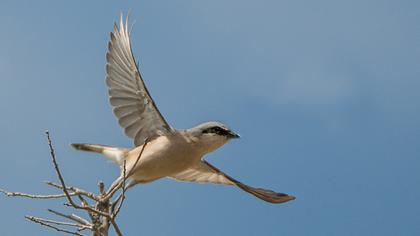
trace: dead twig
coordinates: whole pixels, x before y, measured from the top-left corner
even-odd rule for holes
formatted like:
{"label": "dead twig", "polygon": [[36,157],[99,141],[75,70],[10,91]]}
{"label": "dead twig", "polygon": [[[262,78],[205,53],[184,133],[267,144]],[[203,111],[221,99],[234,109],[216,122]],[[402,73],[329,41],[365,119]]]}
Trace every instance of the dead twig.
{"label": "dead twig", "polygon": [[[46,131],[47,139],[52,163],[56,174],[60,182],[58,183],[47,181],[46,184],[63,192],[60,194],[40,195],[17,192],[11,192],[1,189],[0,192],[9,197],[22,197],[32,199],[48,199],[65,198],[68,202],[63,204],[75,209],[84,211],[88,214],[90,221],[75,214],[66,214],[50,209],[47,210],[54,215],[70,220],[66,222],[36,217],[27,215],[25,218],[30,221],[63,233],[82,236],[81,231],[86,230],[90,230],[93,236],[108,236],[109,225],[112,226],[118,236],[123,236],[121,229],[116,222],[116,218],[120,211],[126,197],[126,190],[131,187],[126,184],[128,179],[133,173],[134,169],[136,168],[148,142],[148,139],[146,139],[134,164],[128,171],[126,161],[124,160],[122,171],[122,175],[115,181],[107,191],[105,191],[105,185],[101,180],[98,184],[99,190],[99,194],[95,194],[91,192],[75,187],[67,185],[62,174],[57,161],[55,151],[50,137],[50,133]],[[115,200],[111,200],[120,189],[122,191]],[[75,231],[65,229],[75,227]]]}
{"label": "dead twig", "polygon": [[56,160],[55,153],[50,136],[49,131],[46,131],[47,138],[50,151],[50,153],[54,167],[55,170],[61,184],[63,192],[64,192],[70,205],[74,208],[76,209],[80,209],[90,211],[108,218],[112,217],[108,214],[108,213],[100,211],[88,206],[81,206],[76,204],[71,197],[66,186],[64,179],[59,168],[58,164]]}
{"label": "dead twig", "polygon": [[[3,189],[0,189],[0,192],[9,197],[21,197],[33,199],[50,199],[63,198],[68,197],[64,194],[60,194],[42,195],[30,194],[18,192],[9,192]],[[76,193],[72,193],[69,195],[74,196],[76,195]]]}
{"label": "dead twig", "polygon": [[118,236],[123,236],[123,235],[120,229],[119,228],[119,227],[115,221],[115,219],[111,219],[111,224],[112,224],[114,229]]}
{"label": "dead twig", "polygon": [[54,214],[62,217],[76,222],[83,225],[87,225],[91,226],[91,223],[87,220],[81,217],[74,214],[67,215],[51,209],[48,209],[48,211]]}
{"label": "dead twig", "polygon": [[72,231],[61,228],[58,227],[46,222],[46,220],[32,216],[26,216],[24,217],[28,220],[39,224],[56,230],[56,231],[65,233],[75,235],[82,236],[84,235],[76,231]]}
{"label": "dead twig", "polygon": [[[78,195],[82,195],[87,197],[95,201],[99,201],[100,199],[99,197],[92,193],[79,188],[78,188],[71,186],[67,186],[67,191],[69,191],[73,192],[68,194]],[[58,189],[63,190],[63,186],[62,186],[59,184],[49,181],[45,181],[46,184],[50,186],[54,187]]]}
{"label": "dead twig", "polygon": [[[126,182],[127,178],[126,171],[126,162],[124,159],[123,168],[123,178],[122,191],[120,195],[117,199],[112,206],[112,217],[115,218],[118,214],[122,206],[125,199],[126,187]],[[116,205],[118,205],[116,209],[115,208]]]}
{"label": "dead twig", "polygon": [[130,169],[125,179],[122,175],[122,179],[121,176],[117,181],[119,182],[113,184],[107,192],[103,200],[109,200],[122,186],[126,179],[130,177],[133,173],[148,143],[148,138],[146,138],[138,156],[134,164]]}
{"label": "dead twig", "polygon": [[91,229],[91,226],[86,225],[82,224],[80,224],[65,222],[57,221],[53,220],[45,219],[33,216],[26,216],[26,217],[31,219],[32,220],[36,219],[34,220],[40,221],[46,223],[58,225],[65,226],[67,226],[79,228],[78,231],[80,231],[86,229]]}

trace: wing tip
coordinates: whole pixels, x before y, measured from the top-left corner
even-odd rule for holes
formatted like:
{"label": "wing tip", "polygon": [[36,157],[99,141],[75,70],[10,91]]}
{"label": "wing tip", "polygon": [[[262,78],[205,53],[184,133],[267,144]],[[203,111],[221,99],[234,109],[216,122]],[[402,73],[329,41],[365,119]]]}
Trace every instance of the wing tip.
{"label": "wing tip", "polygon": [[285,196],[279,197],[279,200],[273,203],[286,203],[284,202],[292,201],[296,199],[296,197],[292,195],[289,195],[285,194]]}
{"label": "wing tip", "polygon": [[271,190],[260,188],[255,188],[238,182],[237,185],[239,187],[245,191],[252,194],[253,195],[258,198],[267,202],[275,204],[285,203],[289,201],[295,200],[296,198],[295,196],[286,194],[284,193],[279,193]]}

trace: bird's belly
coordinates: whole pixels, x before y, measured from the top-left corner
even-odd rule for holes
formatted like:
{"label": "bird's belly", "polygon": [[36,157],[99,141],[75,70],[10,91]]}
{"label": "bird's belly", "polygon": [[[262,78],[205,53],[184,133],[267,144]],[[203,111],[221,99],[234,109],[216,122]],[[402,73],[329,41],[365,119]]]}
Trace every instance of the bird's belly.
{"label": "bird's belly", "polygon": [[[141,182],[148,182],[176,174],[192,166],[195,162],[199,161],[201,157],[192,150],[187,147],[183,147],[178,145],[170,145],[164,142],[159,142],[159,145],[153,145],[153,143],[147,145],[136,166],[131,177],[135,180]],[[129,164],[127,161],[127,170],[133,166],[135,161],[139,155],[140,151],[132,153]]]}

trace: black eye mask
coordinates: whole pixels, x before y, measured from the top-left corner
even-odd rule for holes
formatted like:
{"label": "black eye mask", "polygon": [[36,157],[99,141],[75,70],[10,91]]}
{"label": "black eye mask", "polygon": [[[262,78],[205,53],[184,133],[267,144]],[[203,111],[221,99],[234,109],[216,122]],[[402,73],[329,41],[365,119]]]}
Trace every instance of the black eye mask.
{"label": "black eye mask", "polygon": [[225,136],[229,135],[230,133],[229,131],[217,126],[216,127],[212,127],[204,130],[203,133],[212,133],[220,135]]}

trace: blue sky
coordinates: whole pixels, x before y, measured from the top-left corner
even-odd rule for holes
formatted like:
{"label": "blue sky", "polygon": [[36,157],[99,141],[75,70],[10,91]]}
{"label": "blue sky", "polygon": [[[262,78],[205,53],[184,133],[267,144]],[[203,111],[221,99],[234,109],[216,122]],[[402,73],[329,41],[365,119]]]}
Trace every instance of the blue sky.
{"label": "blue sky", "polygon": [[[164,116],[176,128],[187,128],[208,120],[221,120],[243,136],[206,157],[209,162],[250,185],[270,188],[295,195],[297,200],[283,205],[270,205],[231,187],[182,183],[164,180],[138,187],[129,192],[127,202],[120,215],[119,221],[126,235],[412,235],[420,235],[420,144],[420,17],[418,1],[326,1],[264,1],[232,0],[196,1],[179,0],[175,1],[1,1],[0,8],[1,43],[0,48],[0,109],[2,113],[0,138],[2,150],[0,170],[0,186],[9,190],[42,193],[54,192],[41,182],[55,179],[43,131],[50,130],[60,163],[68,183],[94,190],[99,178],[109,184],[118,174],[118,168],[99,156],[74,151],[68,145],[73,142],[89,142],[131,147],[131,141],[123,135],[108,105],[104,67],[108,35],[120,12],[132,11],[134,53],[150,91]],[[23,220],[23,214],[47,216],[45,208],[62,209],[60,201],[42,202],[0,197],[0,235],[46,235],[55,233]]]}

